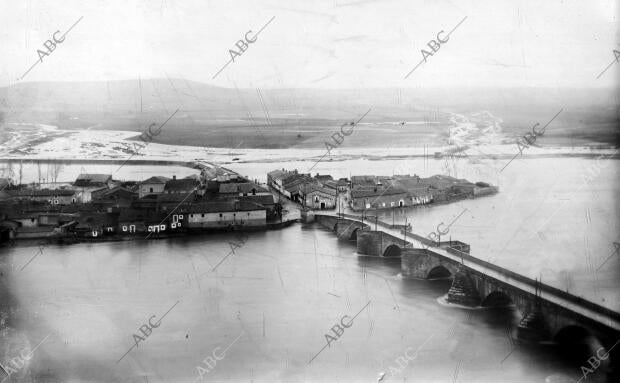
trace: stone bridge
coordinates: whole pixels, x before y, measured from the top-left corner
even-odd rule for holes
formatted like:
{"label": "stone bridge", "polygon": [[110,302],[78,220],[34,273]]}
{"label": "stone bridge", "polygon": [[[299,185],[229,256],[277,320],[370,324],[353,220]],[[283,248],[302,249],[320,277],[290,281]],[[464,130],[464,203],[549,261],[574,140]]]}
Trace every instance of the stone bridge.
{"label": "stone bridge", "polygon": [[358,233],[371,229],[370,226],[356,220],[340,219],[337,217],[329,215],[316,215],[315,218],[321,225],[332,231],[337,235],[338,239],[354,241],[358,239]]}
{"label": "stone bridge", "polygon": [[607,308],[472,256],[468,245],[458,241],[436,243],[413,233],[406,233],[382,222],[382,229],[375,231],[371,230],[372,222],[367,224],[351,216],[340,218],[334,215],[320,213],[313,217],[318,223],[336,232],[340,239],[356,240],[358,254],[388,257],[401,257],[401,271],[404,278],[432,279],[437,278],[452,278],[452,286],[443,298],[447,303],[471,307],[499,307],[514,306],[520,314],[521,319],[516,328],[517,338],[523,341],[553,341],[578,348],[588,357],[594,355],[599,346],[611,351],[611,358],[601,363],[601,368],[612,370],[620,365],[620,347],[613,348],[620,339],[620,314]]}

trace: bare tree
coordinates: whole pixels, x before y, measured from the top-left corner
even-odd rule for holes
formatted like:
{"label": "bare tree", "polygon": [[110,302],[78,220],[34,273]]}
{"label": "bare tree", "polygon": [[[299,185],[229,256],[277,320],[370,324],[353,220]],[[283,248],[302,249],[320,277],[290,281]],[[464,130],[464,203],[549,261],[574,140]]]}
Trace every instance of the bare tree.
{"label": "bare tree", "polygon": [[18,185],[20,185],[22,184],[23,172],[23,162],[24,161],[20,160],[18,170],[19,181]]}
{"label": "bare tree", "polygon": [[53,162],[51,165],[51,176],[53,180],[54,183],[56,183],[59,175],[64,167],[64,165],[60,162]]}
{"label": "bare tree", "polygon": [[12,160],[8,160],[7,165],[8,173],[8,178],[10,179],[12,184],[14,184],[16,183],[15,176],[14,168],[14,164]]}
{"label": "bare tree", "polygon": [[37,167],[38,181],[38,185],[40,188],[41,180],[41,164],[39,160],[37,160]]}

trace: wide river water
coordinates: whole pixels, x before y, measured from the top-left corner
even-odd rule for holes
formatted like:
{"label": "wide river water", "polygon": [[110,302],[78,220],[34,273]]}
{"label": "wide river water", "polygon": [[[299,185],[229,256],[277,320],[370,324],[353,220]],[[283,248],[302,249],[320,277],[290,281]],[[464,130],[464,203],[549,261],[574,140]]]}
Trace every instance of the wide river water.
{"label": "wide river water", "polygon": [[[400,277],[400,261],[357,256],[354,242],[338,241],[334,234],[318,226],[297,224],[279,231],[251,233],[247,241],[230,256],[232,235],[211,235],[163,240],[82,244],[63,246],[1,248],[0,262],[0,291],[5,313],[0,322],[4,343],[0,348],[0,365],[43,341],[25,365],[10,381],[63,382],[197,382],[201,371],[205,381],[290,382],[376,382],[381,372],[386,373],[382,381],[433,382],[575,382],[581,377],[579,368],[564,361],[553,346],[513,346],[509,331],[519,318],[512,310],[467,310],[441,305],[437,300],[450,288],[450,280],[405,280]],[[596,174],[582,186],[582,177],[597,161],[579,158],[517,159],[499,174],[504,162],[460,160],[450,166],[452,174],[475,181],[488,181],[501,187],[497,195],[431,207],[394,211],[395,222],[412,221],[415,233],[432,232],[440,222],[447,224],[468,208],[449,229],[451,237],[471,244],[473,255],[546,282],[617,310],[620,270],[617,254],[596,270],[613,251],[618,232],[619,211],[615,199],[619,193],[617,160],[599,161]],[[333,175],[416,173],[427,176],[445,171],[446,161],[417,159],[401,161],[377,161],[355,160],[320,163],[312,170]],[[283,167],[305,170],[313,164],[306,162],[236,164],[229,167],[253,178],[264,179],[266,171]],[[346,315],[345,323],[360,311],[351,325],[326,348],[326,334]],[[146,337],[139,329],[150,320],[155,323],[169,310],[162,322]],[[202,362],[208,355],[219,354],[228,346],[224,356],[209,368]],[[144,338],[121,361],[117,362],[135,343],[134,333]],[[380,213],[382,220],[392,221],[392,212]],[[404,365],[405,352],[411,355],[418,355]],[[590,375],[588,381],[602,381],[600,375]]]}

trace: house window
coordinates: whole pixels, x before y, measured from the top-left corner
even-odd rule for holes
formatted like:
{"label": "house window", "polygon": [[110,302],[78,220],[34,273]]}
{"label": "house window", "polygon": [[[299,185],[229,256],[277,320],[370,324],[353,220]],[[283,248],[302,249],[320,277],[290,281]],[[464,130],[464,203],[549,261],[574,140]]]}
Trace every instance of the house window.
{"label": "house window", "polygon": [[393,207],[394,207],[395,203],[392,201],[391,203],[390,201],[390,206]]}
{"label": "house window", "polygon": [[315,196],[315,202],[318,203],[319,201],[319,197],[317,196]]}
{"label": "house window", "polygon": [[221,212],[219,215],[220,218],[224,216],[223,215]]}
{"label": "house window", "polygon": [[201,217],[204,218],[204,213],[203,214],[202,212]]}
{"label": "house window", "polygon": [[385,207],[386,205],[384,201],[382,204],[382,207]]}
{"label": "house window", "polygon": [[153,192],[153,188],[149,188],[149,192],[153,193],[151,192]]}

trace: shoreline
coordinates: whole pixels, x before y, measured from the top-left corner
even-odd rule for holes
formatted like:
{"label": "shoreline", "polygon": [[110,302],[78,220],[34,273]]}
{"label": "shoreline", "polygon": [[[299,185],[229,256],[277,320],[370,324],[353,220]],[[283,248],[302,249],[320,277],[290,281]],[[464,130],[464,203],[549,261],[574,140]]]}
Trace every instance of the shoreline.
{"label": "shoreline", "polygon": [[[137,241],[160,240],[182,237],[193,237],[203,235],[215,235],[225,233],[256,232],[279,230],[300,222],[299,218],[278,222],[269,222],[263,227],[243,227],[239,226],[232,229],[227,228],[219,229],[188,229],[184,231],[175,233],[158,233],[150,235],[146,233],[135,233],[134,235],[118,234],[113,234],[101,237],[82,237],[67,235],[63,235],[47,236],[31,238],[14,238],[4,242],[0,242],[0,248],[9,247],[32,247],[43,246],[51,244],[60,245],[71,245],[81,243]],[[43,244],[40,242],[47,242]]]}

